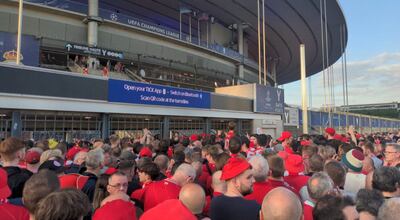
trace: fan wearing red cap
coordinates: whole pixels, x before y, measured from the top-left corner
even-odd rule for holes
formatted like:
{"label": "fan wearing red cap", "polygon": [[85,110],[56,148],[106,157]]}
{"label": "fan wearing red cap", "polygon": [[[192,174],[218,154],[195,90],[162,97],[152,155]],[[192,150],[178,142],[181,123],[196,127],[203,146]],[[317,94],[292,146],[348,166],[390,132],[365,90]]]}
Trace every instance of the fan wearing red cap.
{"label": "fan wearing red cap", "polygon": [[281,142],[282,142],[282,146],[283,146],[285,151],[289,153],[294,153],[291,147],[291,146],[293,139],[291,132],[287,131],[283,131],[281,134],[281,135],[277,140]]}
{"label": "fan wearing red cap", "polygon": [[307,190],[307,184],[309,177],[309,176],[304,175],[304,171],[305,169],[303,161],[303,159],[300,155],[294,154],[287,154],[287,156],[283,156],[282,159],[284,159],[285,168],[289,175],[284,177],[284,181],[286,182],[295,189],[298,194],[302,194],[302,192],[306,192]]}
{"label": "fan wearing red cap", "polygon": [[329,140],[334,139],[334,137],[336,133],[335,129],[330,127],[329,127],[325,129],[325,137]]}
{"label": "fan wearing red cap", "polygon": [[27,220],[29,219],[29,215],[28,211],[24,208],[22,207],[9,204],[7,198],[11,195],[11,191],[9,187],[7,182],[8,180],[8,176],[6,171],[1,168],[0,169],[0,219],[10,219],[23,220]]}
{"label": "fan wearing red cap", "polygon": [[227,183],[227,190],[225,194],[214,198],[211,202],[210,213],[211,220],[223,220],[228,219],[232,220],[239,219],[257,219],[260,206],[257,202],[244,199],[243,197],[253,192],[254,177],[250,164],[244,159],[236,157],[233,157],[229,159],[227,164],[223,167],[222,171],[221,180],[225,180]]}

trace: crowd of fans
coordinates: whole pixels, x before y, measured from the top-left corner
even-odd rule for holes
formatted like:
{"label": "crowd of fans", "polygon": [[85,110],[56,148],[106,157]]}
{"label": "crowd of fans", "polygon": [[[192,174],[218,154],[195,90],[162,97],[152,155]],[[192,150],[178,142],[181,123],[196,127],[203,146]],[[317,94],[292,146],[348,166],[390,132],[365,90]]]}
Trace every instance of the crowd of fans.
{"label": "crowd of fans", "polygon": [[176,132],[170,139],[159,140],[154,138],[146,128],[139,139],[121,138],[113,134],[107,139],[77,140],[73,143],[63,143],[53,139],[36,141],[24,141],[12,136],[0,142],[0,219],[68,220],[73,219],[91,219],[95,220],[116,219],[159,219],[210,219],[214,220],[257,219],[317,220],[324,219],[373,219],[390,220],[399,219],[397,212],[400,208],[400,149],[398,133],[359,134],[350,127],[347,134],[337,134],[333,128],[326,128],[324,135],[304,135],[294,138],[290,132],[284,131],[276,141],[266,134],[239,135],[235,131],[235,124],[230,122],[228,131],[209,134],[194,134],[189,137],[181,136]]}

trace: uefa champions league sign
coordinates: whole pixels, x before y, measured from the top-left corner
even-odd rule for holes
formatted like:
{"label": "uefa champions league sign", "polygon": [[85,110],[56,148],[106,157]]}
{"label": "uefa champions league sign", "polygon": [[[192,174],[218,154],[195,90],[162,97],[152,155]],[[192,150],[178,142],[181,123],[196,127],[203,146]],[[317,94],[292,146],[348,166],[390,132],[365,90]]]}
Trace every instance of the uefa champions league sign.
{"label": "uefa champions league sign", "polygon": [[255,91],[254,110],[255,112],[266,113],[270,113],[283,114],[284,112],[284,91],[285,90],[272,87],[265,86],[256,84],[255,87]]}

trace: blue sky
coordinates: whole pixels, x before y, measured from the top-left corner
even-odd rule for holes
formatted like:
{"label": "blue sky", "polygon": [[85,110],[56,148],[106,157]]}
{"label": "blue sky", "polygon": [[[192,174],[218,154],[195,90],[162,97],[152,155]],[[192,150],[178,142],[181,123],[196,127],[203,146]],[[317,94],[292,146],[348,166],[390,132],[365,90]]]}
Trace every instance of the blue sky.
{"label": "blue sky", "polygon": [[[400,89],[400,0],[339,0],[345,15],[347,23],[349,35],[349,40],[347,46],[348,79],[349,93],[349,104],[357,104],[376,103],[400,101],[398,93]],[[324,96],[322,84],[322,73],[317,73],[311,77],[312,97],[312,107],[317,108],[321,107],[324,103]],[[299,81],[283,85],[285,91],[285,102],[288,104],[300,105],[301,101],[300,92],[300,82]],[[342,91],[342,85],[338,83],[335,87],[335,93],[336,95],[335,102],[337,106],[343,104]],[[335,82],[341,82],[341,64],[340,59],[334,66]]]}

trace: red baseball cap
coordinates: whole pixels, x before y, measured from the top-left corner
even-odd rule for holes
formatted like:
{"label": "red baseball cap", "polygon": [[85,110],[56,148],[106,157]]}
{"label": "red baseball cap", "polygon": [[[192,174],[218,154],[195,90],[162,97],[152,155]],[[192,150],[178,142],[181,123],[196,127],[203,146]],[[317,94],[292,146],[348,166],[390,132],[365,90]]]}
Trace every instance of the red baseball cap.
{"label": "red baseball cap", "polygon": [[236,157],[231,157],[225,165],[222,170],[222,173],[220,179],[223,180],[227,180],[235,177],[239,175],[248,169],[251,169],[251,165],[244,159]]}
{"label": "red baseball cap", "polygon": [[81,148],[77,146],[75,146],[70,149],[68,151],[66,155],[66,159],[69,160],[74,160],[75,155],[82,150],[81,149]]}
{"label": "red baseball cap", "polygon": [[196,134],[192,134],[190,137],[190,141],[193,141],[191,142],[196,141],[198,140],[198,135]]}
{"label": "red baseball cap", "polygon": [[40,161],[40,157],[42,155],[38,152],[34,150],[28,150],[25,155],[25,159],[24,157],[26,163],[31,164],[36,164]]}
{"label": "red baseball cap", "polygon": [[113,167],[109,167],[104,173],[105,174],[111,175],[117,172],[119,170]]}
{"label": "red baseball cap", "polygon": [[148,147],[144,147],[140,150],[139,155],[141,157],[152,157],[152,152]]}
{"label": "red baseball cap", "polygon": [[108,202],[101,207],[96,210],[93,216],[93,220],[107,220],[111,219],[116,220],[136,220],[136,209],[133,203],[129,201],[121,200],[123,199],[117,199],[119,200],[115,200]]}
{"label": "red baseball cap", "polygon": [[301,146],[310,146],[311,145],[311,141],[306,140],[302,140],[300,143]]}
{"label": "red baseball cap", "polygon": [[6,171],[4,169],[0,168],[0,199],[4,199],[8,198],[11,194],[11,191],[8,185],[8,175]]}
{"label": "red baseball cap", "polygon": [[85,185],[87,182],[89,178],[89,176],[85,176],[78,174],[73,173],[69,174],[63,175],[59,177],[60,184],[60,188],[62,189],[69,188],[73,188],[82,190],[82,189]]}
{"label": "red baseball cap", "polygon": [[335,134],[334,136],[333,134],[333,139],[341,141],[343,140],[343,136],[339,134]]}
{"label": "red baseball cap", "polygon": [[335,135],[336,132],[334,128],[329,127],[325,129],[325,132],[332,136]]}
{"label": "red baseball cap", "polygon": [[192,213],[180,200],[176,199],[171,199],[165,201],[154,207],[143,213],[143,214],[140,219],[141,220],[168,220],[172,219],[177,220],[195,220],[197,219]]}
{"label": "red baseball cap", "polygon": [[291,132],[287,131],[283,131],[281,134],[281,138],[280,136],[277,140],[281,142],[284,141],[284,140],[289,138],[293,136],[292,135]]}

